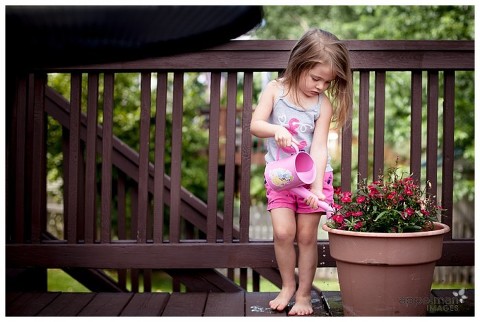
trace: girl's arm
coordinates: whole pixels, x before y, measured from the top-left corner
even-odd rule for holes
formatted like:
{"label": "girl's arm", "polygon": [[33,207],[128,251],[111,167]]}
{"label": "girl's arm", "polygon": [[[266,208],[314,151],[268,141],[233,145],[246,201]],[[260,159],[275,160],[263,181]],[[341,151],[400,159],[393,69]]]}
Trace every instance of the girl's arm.
{"label": "girl's arm", "polygon": [[[325,200],[325,196],[323,193],[323,185],[328,156],[328,136],[333,110],[330,102],[326,96],[324,96],[321,108],[320,115],[315,124],[315,127],[310,154],[315,162],[316,168],[316,178],[311,187],[311,191],[321,200]],[[308,198],[307,204],[312,205],[316,202],[312,198]]]}
{"label": "girl's arm", "polygon": [[260,97],[259,102],[252,116],[250,129],[252,134],[260,138],[274,137],[277,144],[281,147],[291,146],[292,142],[292,135],[285,127],[269,123],[268,120],[272,112],[276,93],[278,93],[278,81],[272,81],[267,84]]}

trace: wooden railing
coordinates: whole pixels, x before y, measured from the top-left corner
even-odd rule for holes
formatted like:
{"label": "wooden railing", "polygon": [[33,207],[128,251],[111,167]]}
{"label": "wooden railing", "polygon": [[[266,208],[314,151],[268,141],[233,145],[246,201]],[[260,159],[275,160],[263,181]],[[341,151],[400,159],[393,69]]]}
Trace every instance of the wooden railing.
{"label": "wooden railing", "polygon": [[[128,62],[36,70],[28,74],[9,75],[7,96],[7,195],[6,266],[11,267],[117,269],[125,286],[125,269],[143,269],[146,277],[154,269],[162,269],[176,276],[189,269],[241,268],[242,288],[246,285],[246,268],[253,268],[256,282],[260,274],[278,284],[278,276],[272,271],[276,266],[272,240],[256,241],[249,237],[252,140],[249,127],[255,100],[254,74],[267,71],[282,72],[294,41],[233,41],[224,45],[198,52]],[[341,160],[332,160],[341,164],[340,183],[343,189],[349,189],[357,176],[353,169],[357,163],[360,178],[383,171],[385,164],[385,85],[387,72],[410,72],[411,119],[410,170],[418,179],[429,180],[433,189],[441,189],[443,207],[448,210],[443,221],[452,227],[456,71],[474,71],[474,45],[472,41],[348,41],[355,75],[358,79],[358,133],[348,126],[341,135]],[[205,149],[208,156],[208,189],[206,201],[201,200],[182,187],[182,127],[190,121],[183,118],[184,76],[191,72],[204,72],[209,78],[209,145]],[[62,127],[63,164],[64,234],[59,240],[47,235],[47,172],[47,115]],[[138,73],[141,79],[139,150],[133,150],[113,135],[115,74]],[[438,265],[461,266],[474,264],[474,240],[453,240],[451,233],[444,241],[444,254]],[[48,73],[71,73],[70,100],[65,99],[46,85]],[[223,207],[218,207],[219,149],[225,149],[224,198]],[[336,266],[329,254],[327,240],[319,240],[320,266]],[[222,91],[226,93],[226,130],[224,139],[218,134]],[[82,77],[86,74],[88,79],[87,100],[82,102]],[[425,108],[428,115],[427,136],[422,135],[422,112]],[[427,102],[422,103],[422,77],[426,72]],[[369,137],[369,116],[375,114],[373,137]],[[358,159],[354,160],[351,144],[358,139]],[[155,96],[154,124],[150,124],[150,107]],[[239,178],[235,174],[235,154],[240,155]],[[442,158],[442,172],[438,181],[437,156]],[[171,137],[166,138],[167,118],[171,119]],[[165,169],[165,156],[170,152],[171,169]],[[438,150],[437,145],[440,127],[444,145]],[[236,191],[239,199],[238,219],[235,214]],[[422,161],[426,163],[425,178],[421,178]],[[237,96],[241,96],[241,112],[238,116]],[[422,147],[419,142],[426,142],[426,159]],[[221,284],[221,276],[209,279]],[[369,87],[373,74],[374,92]],[[439,97],[443,97],[443,106],[438,106]],[[157,82],[152,95],[152,80]],[[439,109],[443,109],[443,118],[439,118]],[[237,129],[241,129],[240,141],[237,137]],[[154,155],[153,161],[148,157],[151,151]],[[102,111],[102,122],[97,116]]]}

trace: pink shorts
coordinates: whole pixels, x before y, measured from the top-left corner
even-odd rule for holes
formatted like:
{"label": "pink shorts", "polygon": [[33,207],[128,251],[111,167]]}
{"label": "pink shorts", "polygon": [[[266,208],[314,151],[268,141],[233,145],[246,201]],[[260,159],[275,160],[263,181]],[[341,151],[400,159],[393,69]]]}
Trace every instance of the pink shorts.
{"label": "pink shorts", "polygon": [[[293,193],[288,190],[278,191],[273,190],[268,184],[265,184],[268,204],[267,209],[269,212],[271,209],[282,208],[287,208],[291,209],[296,213],[301,213],[305,214],[310,213],[318,213],[320,209],[313,209],[305,203],[303,197],[298,196],[297,194]],[[334,192],[333,183],[333,172],[326,172],[324,176],[323,192],[326,197],[325,201],[329,204],[333,203],[333,196]],[[311,187],[308,185],[304,186],[308,189]]]}

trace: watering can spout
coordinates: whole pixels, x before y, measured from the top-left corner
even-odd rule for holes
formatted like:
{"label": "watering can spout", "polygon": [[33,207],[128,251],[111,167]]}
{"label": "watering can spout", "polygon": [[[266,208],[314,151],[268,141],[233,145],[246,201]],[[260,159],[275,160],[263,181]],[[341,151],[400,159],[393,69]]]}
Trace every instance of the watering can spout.
{"label": "watering can spout", "polygon": [[324,201],[318,199],[318,197],[316,196],[307,189],[304,187],[294,187],[296,188],[291,188],[290,191],[291,191],[306,199],[312,196],[317,199],[318,207],[322,209],[327,213],[327,217],[328,217],[334,212],[333,208]]}

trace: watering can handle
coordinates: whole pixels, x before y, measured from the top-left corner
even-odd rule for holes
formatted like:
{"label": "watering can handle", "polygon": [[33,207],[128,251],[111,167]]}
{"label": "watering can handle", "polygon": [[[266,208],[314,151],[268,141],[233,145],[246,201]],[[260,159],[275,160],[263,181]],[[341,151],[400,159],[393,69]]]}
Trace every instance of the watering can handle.
{"label": "watering can handle", "polygon": [[333,208],[324,201],[318,199],[318,197],[309,191],[309,190],[304,187],[294,187],[296,188],[292,188],[289,190],[297,194],[305,199],[307,199],[311,196],[315,197],[317,200],[318,207],[323,209],[327,214],[328,215],[334,212]]}
{"label": "watering can handle", "polygon": [[300,153],[299,152],[299,147],[297,143],[293,141],[292,142],[291,146],[295,149],[296,154]]}
{"label": "watering can handle", "polygon": [[[299,147],[297,143],[293,141],[292,142],[291,147],[294,148],[295,152],[295,154],[297,154],[301,151],[299,151]],[[275,160],[279,161],[280,149],[277,149],[276,159]]]}

